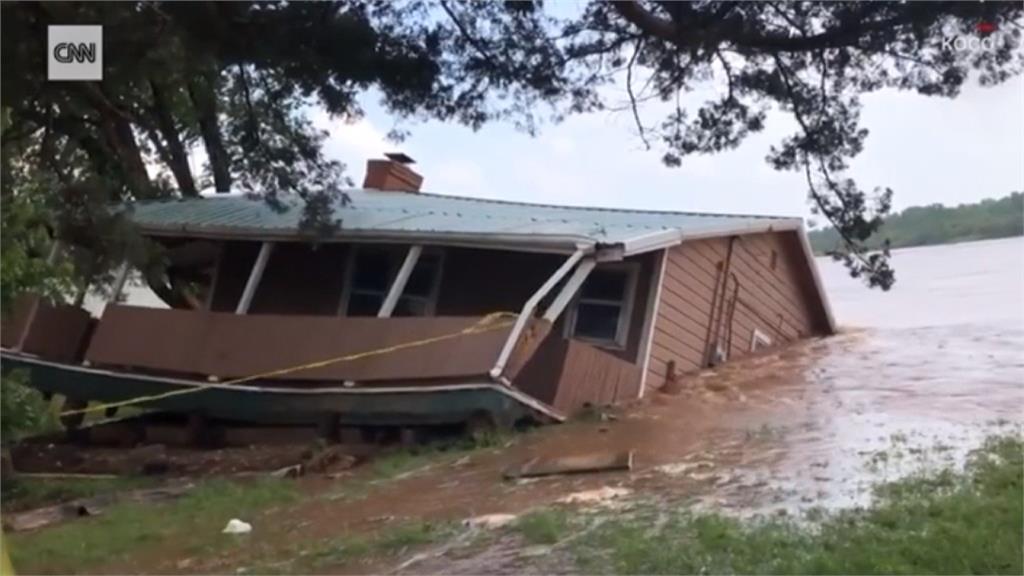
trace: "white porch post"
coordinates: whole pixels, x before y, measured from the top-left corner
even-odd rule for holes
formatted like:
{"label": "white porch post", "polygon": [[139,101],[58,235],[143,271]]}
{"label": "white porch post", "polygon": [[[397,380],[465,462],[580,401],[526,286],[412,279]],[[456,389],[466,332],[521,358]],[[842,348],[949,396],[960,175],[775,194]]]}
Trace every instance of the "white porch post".
{"label": "white porch post", "polygon": [[378,318],[386,318],[390,317],[398,301],[401,296],[408,281],[422,252],[422,245],[412,245],[408,251],[406,257],[395,278],[384,301],[381,306],[377,315]]}
{"label": "white porch post", "polygon": [[257,257],[241,297],[236,308],[235,314],[245,314],[248,310],[266,266],[273,248],[273,243],[269,242],[264,242]]}
{"label": "white porch post", "polygon": [[588,248],[580,247],[571,255],[563,263],[540,287],[523,306],[500,352],[494,367],[490,370],[490,376],[495,380],[499,379],[527,322],[531,319],[536,308],[539,303],[576,264],[581,261],[587,252],[593,250],[592,246]]}
{"label": "white porch post", "polygon": [[46,263],[51,266],[55,261],[58,254],[61,246],[60,241],[55,239],[52,244],[49,252],[46,259]]}
{"label": "white porch post", "polygon": [[580,262],[574,273],[568,280],[554,300],[544,313],[543,319],[553,323],[560,315],[578,291],[597,263],[595,258],[587,258]]}
{"label": "white porch post", "polygon": [[126,260],[120,268],[113,287],[113,290],[110,297],[109,302],[116,304],[124,288],[131,269],[131,268]]}
{"label": "white porch post", "polygon": [[[24,345],[38,311],[39,302],[38,297],[32,304],[28,313],[22,332],[14,349],[20,351]],[[48,265],[54,264],[61,248],[60,240],[54,239],[49,252],[45,260]]]}

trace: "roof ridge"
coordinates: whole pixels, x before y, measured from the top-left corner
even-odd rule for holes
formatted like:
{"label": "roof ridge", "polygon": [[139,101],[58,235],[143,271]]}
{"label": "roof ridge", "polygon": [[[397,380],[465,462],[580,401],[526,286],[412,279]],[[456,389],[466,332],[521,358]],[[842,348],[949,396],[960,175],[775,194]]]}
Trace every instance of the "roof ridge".
{"label": "roof ridge", "polygon": [[[801,219],[797,216],[778,216],[758,214],[744,214],[686,211],[680,211],[606,207],[565,205],[474,197],[426,192],[420,192],[414,193],[421,196],[426,196],[472,202],[491,203],[509,205],[576,210],[589,210],[593,211],[665,215],[700,216],[737,218],[784,219]],[[376,190],[356,188],[351,190],[366,192],[381,192]]]}
{"label": "roof ridge", "polygon": [[[739,218],[777,220],[792,220],[803,219],[798,216],[779,216],[759,214],[747,214],[664,210],[567,205],[486,198],[445,194],[430,192],[407,193],[413,196],[421,196],[476,203],[571,210],[582,210],[609,213],[618,213],[707,217],[728,218]],[[259,198],[253,198],[243,194],[230,193],[225,195],[173,198],[160,198],[137,200],[132,204],[139,204],[188,201],[197,200],[241,200],[259,201]],[[393,194],[397,192],[362,188],[348,188],[341,191],[346,192],[352,191],[356,192],[378,194]]]}

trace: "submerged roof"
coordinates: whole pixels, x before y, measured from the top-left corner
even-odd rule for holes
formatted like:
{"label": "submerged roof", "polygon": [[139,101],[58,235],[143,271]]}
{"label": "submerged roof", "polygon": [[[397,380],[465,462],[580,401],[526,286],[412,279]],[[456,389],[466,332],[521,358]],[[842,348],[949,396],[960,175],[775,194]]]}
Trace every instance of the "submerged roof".
{"label": "submerged roof", "polygon": [[[346,206],[336,205],[333,217],[341,222],[336,234],[337,239],[359,237],[479,241],[483,243],[536,244],[565,247],[582,244],[626,246],[627,252],[637,252],[689,238],[706,237],[771,230],[799,228],[802,221],[798,218],[576,207],[523,203],[431,194],[356,189],[345,191],[352,201]],[[232,195],[189,199],[138,202],[134,204],[131,219],[146,232],[156,234],[229,238],[287,239],[300,236],[301,203],[293,198],[285,202],[292,207],[282,213],[261,200]]]}

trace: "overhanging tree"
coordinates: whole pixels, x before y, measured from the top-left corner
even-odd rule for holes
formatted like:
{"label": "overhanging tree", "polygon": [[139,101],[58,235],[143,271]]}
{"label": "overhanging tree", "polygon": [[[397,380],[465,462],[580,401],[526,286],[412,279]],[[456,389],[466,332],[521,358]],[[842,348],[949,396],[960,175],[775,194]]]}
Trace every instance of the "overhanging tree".
{"label": "overhanging tree", "polygon": [[[860,95],[883,88],[913,90],[928,96],[955,97],[971,76],[987,86],[1021,72],[1021,4],[1006,2],[592,2],[576,14],[558,14],[558,3],[522,2],[460,3],[449,0],[406,0],[331,3],[3,3],[3,105],[9,117],[3,129],[5,174],[27,174],[61,183],[56,198],[83,188],[100,201],[78,202],[80,217],[106,202],[176,195],[193,196],[205,189],[250,191],[275,202],[279,193],[297,194],[307,200],[304,222],[312,229],[330,228],[333,202],[342,201],[343,165],[321,154],[322,135],[307,120],[311,105],[346,117],[359,116],[358,96],[373,88],[382,95],[384,107],[398,117],[448,119],[476,128],[490,121],[508,121],[533,134],[539,122],[606,107],[604,85],[625,84],[640,140],[660,153],[668,166],[678,166],[689,156],[731,149],[759,130],[772,106],[793,116],[799,129],[772,148],[767,160],[775,169],[798,171],[806,177],[810,202],[839,232],[843,247],[834,255],[872,286],[889,287],[894,280],[886,249],[869,253],[864,244],[890,208],[891,190],[863,191],[848,174],[849,161],[862,150],[868,133],[859,125]],[[104,80],[98,83],[46,81],[46,25],[75,23],[104,25]],[[693,110],[680,104],[682,95],[706,86],[718,95]],[[91,275],[113,261],[97,255],[112,250],[107,242],[93,242]],[[93,228],[102,217],[60,219],[71,228]],[[648,124],[651,100],[664,102],[669,114]],[[19,193],[19,178],[4,178],[4,196]],[[203,157],[203,169],[193,172],[188,158]]]}

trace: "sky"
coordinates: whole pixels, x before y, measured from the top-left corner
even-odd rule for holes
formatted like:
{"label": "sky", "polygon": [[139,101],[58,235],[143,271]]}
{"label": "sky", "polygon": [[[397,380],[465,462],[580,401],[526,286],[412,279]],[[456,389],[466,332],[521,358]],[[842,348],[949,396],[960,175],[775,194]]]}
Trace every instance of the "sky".
{"label": "sky", "polygon": [[[794,131],[796,124],[786,113],[772,112],[762,132],[748,138],[738,149],[714,155],[687,157],[679,169],[662,165],[658,149],[645,151],[629,112],[602,112],[572,117],[558,125],[546,124],[534,138],[506,124],[491,124],[476,132],[455,123],[405,122],[397,125],[412,132],[402,144],[388,143],[384,136],[395,124],[394,119],[370,99],[365,99],[365,118],[353,123],[314,113],[314,124],[330,133],[324,149],[326,156],[344,162],[357,185],[361,184],[366,160],[390,151],[404,151],[417,161],[413,167],[426,178],[422,190],[437,193],[520,201],[643,209],[803,216],[813,221],[806,199],[806,186],[802,174],[773,171],[764,160],[770,146]],[[953,206],[1024,189],[1024,79],[1019,77],[994,88],[967,85],[957,99],[932,98],[888,89],[862,97],[862,126],[870,130],[863,152],[852,162],[850,173],[864,190],[886,185],[894,190],[894,211],[913,205],[940,203]],[[650,110],[645,122],[655,124],[663,116]]]}

